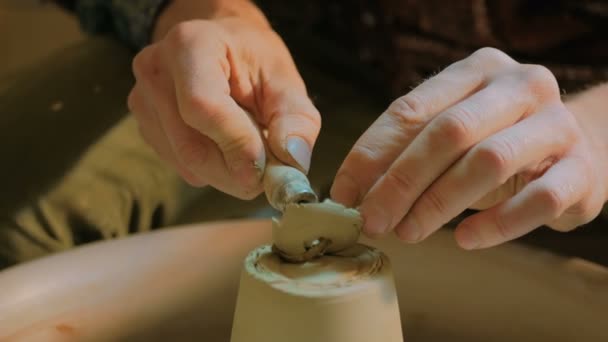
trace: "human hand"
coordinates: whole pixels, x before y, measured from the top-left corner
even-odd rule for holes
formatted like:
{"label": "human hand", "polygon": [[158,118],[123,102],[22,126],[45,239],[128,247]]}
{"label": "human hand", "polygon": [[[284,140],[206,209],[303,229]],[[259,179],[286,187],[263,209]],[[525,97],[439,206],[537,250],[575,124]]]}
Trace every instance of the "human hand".
{"label": "human hand", "polygon": [[[306,88],[285,45],[280,38],[258,14],[256,20],[228,15],[204,20],[186,20],[172,26],[166,34],[159,34],[158,41],[142,50],[132,62],[136,83],[129,96],[128,104],[139,124],[141,134],[163,159],[172,164],[186,181],[195,186],[209,185],[221,191],[242,199],[252,199],[261,192],[261,180],[266,159],[263,141],[257,126],[268,129],[268,147],[281,161],[308,172],[311,153],[320,128],[320,116],[307,94]],[[186,6],[195,2],[183,1]],[[248,3],[241,1],[228,4]]]}
{"label": "human hand", "polygon": [[369,235],[380,235],[394,230],[400,239],[410,242],[420,242],[469,207],[481,211],[463,220],[456,229],[455,236],[459,245],[466,249],[490,247],[521,236],[544,224],[558,231],[568,231],[591,220],[599,214],[607,194],[605,154],[591,156],[595,144],[581,127],[574,114],[562,103],[557,82],[549,70],[541,66],[520,64],[499,50],[484,48],[445,69],[393,103],[359,139],[339,170],[331,191],[334,200],[350,206],[358,204],[365,221],[364,230]]}

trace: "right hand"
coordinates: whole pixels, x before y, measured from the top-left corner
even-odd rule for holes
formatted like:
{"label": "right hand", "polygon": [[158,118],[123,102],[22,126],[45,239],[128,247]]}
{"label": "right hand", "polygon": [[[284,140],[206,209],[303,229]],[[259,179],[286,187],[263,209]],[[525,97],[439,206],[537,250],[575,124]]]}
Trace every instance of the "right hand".
{"label": "right hand", "polygon": [[288,50],[278,35],[266,24],[233,17],[219,19],[185,21],[175,25],[157,42],[143,49],[134,59],[133,66],[136,83],[129,96],[128,105],[138,122],[142,136],[164,160],[172,164],[184,179],[193,186],[209,185],[230,195],[243,199],[252,199],[262,192],[261,180],[266,159],[264,145],[257,125],[268,129],[268,147],[278,159],[303,171],[308,172],[311,153],[321,125],[320,115],[307,94],[305,85],[297,70]]}

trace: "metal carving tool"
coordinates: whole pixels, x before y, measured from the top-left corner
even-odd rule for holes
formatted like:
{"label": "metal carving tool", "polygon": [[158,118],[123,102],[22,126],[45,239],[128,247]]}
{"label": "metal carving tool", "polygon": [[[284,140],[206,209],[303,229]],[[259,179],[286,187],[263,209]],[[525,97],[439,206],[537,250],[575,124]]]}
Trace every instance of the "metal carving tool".
{"label": "metal carving tool", "polygon": [[266,162],[265,171],[263,179],[263,185],[266,197],[272,207],[283,212],[287,206],[291,204],[312,203],[318,202],[318,197],[312,188],[306,175],[301,171],[294,167],[286,165],[276,158],[267,147],[266,152]]}

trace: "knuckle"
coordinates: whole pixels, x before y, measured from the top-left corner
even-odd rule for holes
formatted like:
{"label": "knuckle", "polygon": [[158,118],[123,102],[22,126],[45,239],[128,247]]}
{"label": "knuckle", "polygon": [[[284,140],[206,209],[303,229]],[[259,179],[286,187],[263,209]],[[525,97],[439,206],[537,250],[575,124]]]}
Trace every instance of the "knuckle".
{"label": "knuckle", "polygon": [[399,126],[407,128],[414,126],[417,126],[425,122],[426,105],[417,97],[410,93],[400,97],[393,101],[386,111],[388,115],[396,120]]}
{"label": "knuckle", "polygon": [[309,120],[313,127],[318,127],[319,131],[320,130],[322,123],[322,118],[318,109],[311,103],[310,103],[309,107],[306,107],[306,109],[303,113],[303,117]]}
{"label": "knuckle", "polygon": [[177,24],[172,27],[168,32],[165,38],[165,41],[168,42],[171,47],[176,48],[181,48],[189,46],[195,38],[198,30],[196,25],[189,21],[185,21]]}
{"label": "knuckle", "polygon": [[511,239],[511,234],[509,229],[509,225],[505,222],[505,217],[497,211],[496,211],[493,218],[497,233],[498,233],[501,240],[506,241]]}
{"label": "knuckle", "polygon": [[185,166],[191,165],[194,166],[199,166],[203,164],[204,160],[205,154],[199,145],[189,140],[181,140],[175,144],[175,152],[179,161]]}
{"label": "knuckle", "polygon": [[470,57],[470,61],[474,67],[491,65],[494,66],[506,66],[513,65],[515,62],[511,57],[502,51],[498,49],[491,47],[484,47],[475,51]]}
{"label": "knuckle", "polygon": [[184,170],[182,167],[178,167],[177,170],[180,175],[184,181],[185,181],[190,185],[194,187],[201,187],[206,185],[206,182],[204,181],[199,177],[195,175],[194,174]]}
{"label": "knuckle", "polygon": [[361,142],[354,145],[349,155],[353,161],[353,165],[375,165],[378,163],[382,162],[383,153],[382,148],[379,144],[369,143],[363,143]]}
{"label": "knuckle", "polygon": [[[274,108],[270,111],[260,114],[266,116],[262,122],[270,122],[270,125],[276,124],[287,125],[300,128],[304,131],[310,131],[316,135],[317,135],[321,127],[322,121],[321,115],[310,99],[306,97],[293,97],[289,98],[284,98],[283,104]],[[272,120],[275,118],[279,118],[279,120]]]}
{"label": "knuckle", "polygon": [[227,154],[231,154],[237,155],[240,159],[244,160],[248,163],[253,164],[256,159],[256,150],[252,148],[254,146],[253,142],[255,138],[245,134],[240,134],[232,137],[228,137],[223,141],[219,142],[218,145],[223,152]]}
{"label": "knuckle", "polygon": [[407,194],[414,194],[415,184],[411,178],[404,172],[397,172],[393,171],[387,173],[385,177],[385,181],[389,188],[393,189],[402,195],[401,198],[405,198]]}
{"label": "knuckle", "polygon": [[219,101],[213,99],[213,98],[202,95],[191,95],[186,102],[186,110],[181,113],[182,118],[186,124],[194,128],[200,128],[204,121],[207,125],[211,125],[213,127],[218,127],[224,125],[226,120],[224,113],[223,106]]}
{"label": "knuckle", "polygon": [[430,131],[432,140],[442,143],[447,143],[459,147],[466,147],[472,140],[474,136],[474,131],[472,125],[468,123],[472,120],[467,119],[470,115],[464,109],[453,109],[445,115],[437,117],[434,130]]}
{"label": "knuckle", "polygon": [[577,223],[573,222],[563,222],[559,220],[547,225],[553,230],[559,232],[565,233],[574,230],[578,225]]}
{"label": "knuckle", "polygon": [[136,78],[139,78],[145,69],[146,67],[144,51],[142,51],[139,53],[133,58],[132,63],[132,69]]}
{"label": "knuckle", "polygon": [[446,209],[446,202],[441,194],[436,190],[430,188],[425,194],[421,200],[421,204],[425,207],[430,209],[441,215],[447,214]]}
{"label": "knuckle", "polygon": [[137,94],[135,89],[132,89],[128,96],[127,101],[127,106],[130,112],[134,112],[133,113],[141,111],[139,107],[140,107],[138,97],[139,95]]}
{"label": "knuckle", "polygon": [[536,191],[536,197],[540,204],[542,203],[551,221],[560,217],[563,213],[565,209],[564,204],[564,200],[558,190],[554,188],[547,186],[540,186]]}
{"label": "knuckle", "polygon": [[512,162],[514,153],[511,145],[505,142],[489,141],[478,145],[472,152],[472,163],[481,169],[486,171],[488,175],[494,178],[494,184],[503,184],[510,176],[510,166]]}
{"label": "knuckle", "polygon": [[597,217],[600,213],[602,209],[602,205],[598,205],[594,202],[586,198],[576,204],[566,210],[564,213],[573,216],[576,220],[576,225],[582,225],[588,223]]}
{"label": "knuckle", "polygon": [[245,191],[240,191],[240,192],[236,194],[236,197],[242,200],[252,200],[256,198],[259,195],[260,191],[258,190],[243,190]]}
{"label": "knuckle", "polygon": [[548,68],[541,65],[522,65],[523,80],[526,84],[526,90],[538,99],[543,100],[554,99],[559,98],[560,94],[558,82],[552,72]]}
{"label": "knuckle", "polygon": [[207,45],[207,48],[211,48],[214,42],[219,42],[224,35],[221,29],[216,23],[208,20],[193,20],[181,22],[175,25],[168,32],[163,41],[165,45],[166,52],[171,52],[177,50],[186,49],[196,44],[202,43]]}
{"label": "knuckle", "polygon": [[569,111],[563,103],[559,102],[557,106],[554,106],[553,111],[555,118],[554,123],[561,132],[563,140],[567,143],[572,143],[581,134],[579,124],[577,120],[573,114]]}
{"label": "knuckle", "polygon": [[155,45],[150,45],[141,50],[133,59],[131,64],[134,75],[137,79],[141,79],[145,77],[149,74],[153,64],[156,57],[155,51],[156,51]]}

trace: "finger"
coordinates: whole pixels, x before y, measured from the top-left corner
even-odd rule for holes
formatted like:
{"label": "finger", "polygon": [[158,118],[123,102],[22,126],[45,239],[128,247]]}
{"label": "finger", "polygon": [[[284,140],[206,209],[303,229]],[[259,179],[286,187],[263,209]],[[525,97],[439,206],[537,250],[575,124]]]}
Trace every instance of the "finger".
{"label": "finger", "polygon": [[288,80],[275,79],[269,80],[264,90],[264,104],[261,109],[265,114],[263,124],[268,127],[268,141],[270,149],[280,160],[307,173],[310,167],[311,155],[321,127],[321,117],[303,87],[291,86],[292,81]]}
{"label": "finger", "polygon": [[331,195],[333,199],[351,207],[363,198],[372,186],[386,171],[394,160],[434,116],[464,99],[485,85],[495,73],[516,64],[511,58],[495,49],[481,49],[466,59],[455,63],[417,87],[409,93],[393,102],[389,107],[360,138],[346,158],[338,172],[331,190]]}
{"label": "finger", "polygon": [[[456,161],[478,142],[500,130],[517,122],[530,109],[530,102],[515,79],[505,78],[492,83],[478,92],[442,112],[427,125],[416,137],[372,188],[362,202],[360,209],[366,221],[364,229],[370,234],[376,235],[388,232],[400,222],[420,195]],[[419,236],[409,236],[414,238]]]}
{"label": "finger", "polygon": [[162,160],[168,162],[171,166],[175,168],[182,178],[192,185],[200,187],[207,184],[201,179],[195,175],[186,167],[179,162],[175,156],[163,129],[160,124],[157,113],[154,107],[146,98],[150,98],[142,95],[141,86],[136,84],[129,96],[128,101],[130,110],[137,120],[140,133],[143,139],[152,147]]}
{"label": "finger", "polygon": [[491,247],[524,235],[542,225],[557,219],[569,208],[578,202],[589,193],[588,181],[584,175],[588,174],[585,165],[577,158],[565,158],[549,169],[543,176],[524,187],[521,192],[510,199],[496,206],[469,217],[462,221],[456,229],[455,236],[458,244],[465,249],[474,249]]}
{"label": "finger", "polygon": [[[191,127],[185,124],[179,114],[174,84],[168,71],[160,61],[155,66],[145,65],[146,61],[143,57],[139,62],[141,71],[142,86],[149,95],[148,97],[157,109],[157,115],[160,126],[166,136],[172,151],[171,153],[177,161],[176,167],[185,180],[194,185],[208,184],[217,189],[230,195],[243,199],[252,199],[261,192],[259,184],[244,186],[239,182],[235,182],[227,166],[222,153],[216,144],[209,138],[201,134]],[[156,45],[150,47],[150,49],[156,48]],[[150,53],[160,53],[157,50]],[[193,177],[187,176],[189,172]]]}
{"label": "finger", "polygon": [[557,219],[545,224],[555,230],[565,232],[569,231],[581,225],[587,224],[598,216],[602,211],[606,202],[604,190],[595,186],[596,182],[594,180],[602,178],[601,174],[604,170],[598,170],[592,167],[593,163],[592,161],[595,157],[590,155],[582,144],[569,153],[569,158],[578,160],[577,166],[581,171],[579,177],[586,180],[586,183],[589,188],[588,192],[580,201],[566,209],[564,213]]}
{"label": "finger", "polygon": [[491,136],[475,146],[461,159],[429,187],[417,200],[407,215],[395,229],[398,236],[405,241],[416,242],[425,238],[490,192],[496,189],[523,169],[563,155],[575,137],[575,131],[566,123],[565,116],[569,115],[561,105],[548,107],[540,113],[531,116]]}
{"label": "finger", "polygon": [[251,190],[259,186],[265,162],[264,148],[260,133],[251,118],[231,97],[229,83],[231,69],[227,56],[228,52],[226,46],[219,41],[220,37],[208,34],[201,37],[200,29],[183,25],[166,36],[163,52],[163,57],[167,62],[174,81],[179,112],[183,122],[203,135],[208,137],[220,148],[228,172],[243,188]]}
{"label": "finger", "polygon": [[[155,108],[142,94],[142,87],[140,84],[136,84],[129,94],[128,101],[129,109],[136,120],[140,134],[147,143],[154,148],[161,158],[168,161],[171,157],[169,157],[171,150],[168,144],[166,137],[159,124]],[[162,147],[163,143],[167,143],[165,148]]]}
{"label": "finger", "polygon": [[207,184],[197,165],[204,165],[204,160],[188,164],[184,163],[174,150],[174,141],[167,134],[161,123],[159,112],[167,113],[176,110],[175,92],[173,88],[173,82],[170,78],[160,59],[159,44],[152,44],[141,50],[134,59],[132,68],[136,79],[136,85],[129,97],[129,104],[132,112],[138,121],[142,137],[152,146],[162,159],[168,162],[176,169],[183,179],[193,186],[199,187]]}
{"label": "finger", "polygon": [[159,119],[164,130],[169,138],[170,144],[180,164],[184,167],[193,170],[193,174],[203,183],[206,183],[219,190],[232,196],[242,199],[254,199],[261,191],[261,185],[259,182],[253,183],[242,183],[236,182],[225,160],[222,152],[215,142],[208,137],[202,134],[193,128],[185,124],[178,112],[177,105],[175,105],[173,110],[165,112],[159,112]]}
{"label": "finger", "polygon": [[[250,108],[255,115],[258,122],[268,129],[268,143],[270,150],[278,159],[287,164],[295,167],[306,173],[310,167],[311,154],[321,127],[321,118],[318,111],[309,97],[305,84],[298,71],[289,52],[278,35],[265,33],[268,39],[275,40],[277,47],[260,67],[259,74],[248,83],[240,81],[236,78],[231,78],[231,88],[235,99]],[[236,74],[244,74],[238,70],[244,70],[249,67],[233,63],[233,68],[237,69]]]}

